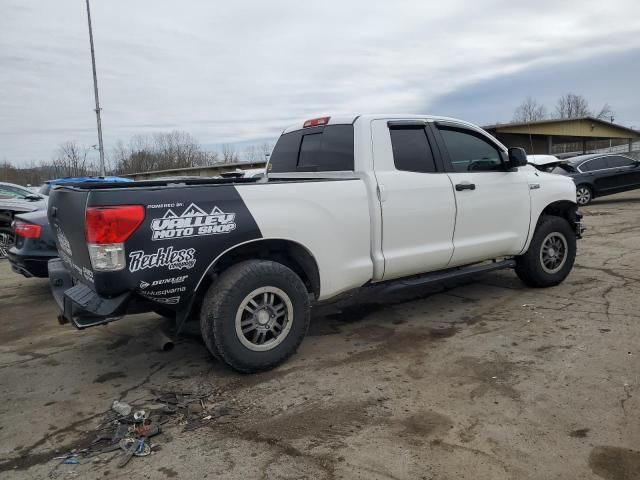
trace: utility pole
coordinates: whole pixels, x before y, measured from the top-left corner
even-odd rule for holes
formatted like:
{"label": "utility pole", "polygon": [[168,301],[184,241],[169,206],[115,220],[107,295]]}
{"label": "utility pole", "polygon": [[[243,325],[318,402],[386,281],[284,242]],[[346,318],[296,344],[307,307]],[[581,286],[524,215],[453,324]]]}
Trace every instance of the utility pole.
{"label": "utility pole", "polygon": [[106,176],[104,157],[104,149],[103,145],[101,121],[98,88],[96,68],[94,48],[91,19],[89,0],[86,0],[90,45],[92,64],[94,89],[95,103],[95,109],[97,120],[97,126],[99,147],[100,163],[100,176]]}

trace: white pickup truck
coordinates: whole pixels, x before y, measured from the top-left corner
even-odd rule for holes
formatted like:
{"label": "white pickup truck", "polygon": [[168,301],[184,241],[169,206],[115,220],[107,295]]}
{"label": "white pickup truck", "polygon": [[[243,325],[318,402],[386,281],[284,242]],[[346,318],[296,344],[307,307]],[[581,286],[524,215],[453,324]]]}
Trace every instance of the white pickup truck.
{"label": "white pickup truck", "polygon": [[352,289],[382,282],[418,284],[502,268],[513,268],[525,284],[539,288],[556,285],[570,273],[576,253],[576,240],[582,233],[574,183],[564,176],[548,174],[529,166],[523,149],[507,149],[486,132],[469,123],[448,118],[407,115],[364,115],[316,118],[286,129],[276,144],[268,165],[268,178],[147,181],[122,184],[81,184],[54,188],[49,201],[49,219],[56,236],[61,259],[49,262],[51,287],[62,312],[60,319],[83,328],[116,320],[129,313],[152,310],[178,319],[179,324],[198,318],[205,343],[214,356],[240,372],[254,372],[278,366],[296,351],[308,328],[311,302],[326,300]]}

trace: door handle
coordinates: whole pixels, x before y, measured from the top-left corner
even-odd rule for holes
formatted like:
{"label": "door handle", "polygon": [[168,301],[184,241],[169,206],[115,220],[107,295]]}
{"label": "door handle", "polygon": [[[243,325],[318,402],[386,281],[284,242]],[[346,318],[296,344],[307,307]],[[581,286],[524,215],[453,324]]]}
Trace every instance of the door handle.
{"label": "door handle", "polygon": [[456,184],[455,187],[456,191],[471,190],[475,190],[476,187],[475,184],[467,182],[463,182],[463,183]]}

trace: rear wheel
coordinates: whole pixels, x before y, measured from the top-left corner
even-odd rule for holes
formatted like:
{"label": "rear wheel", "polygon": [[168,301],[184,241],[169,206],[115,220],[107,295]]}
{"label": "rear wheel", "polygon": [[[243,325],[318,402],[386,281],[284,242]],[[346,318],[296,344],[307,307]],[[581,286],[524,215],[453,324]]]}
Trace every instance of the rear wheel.
{"label": "rear wheel", "polygon": [[237,371],[249,373],[271,369],[288,359],[296,351],[307,331],[310,317],[309,295],[303,282],[292,270],[277,262],[262,260],[252,260],[239,263],[224,271],[211,286],[204,299],[200,312],[201,331],[206,345],[213,355]]}
{"label": "rear wheel", "polygon": [[15,239],[13,231],[10,227],[2,226],[0,229],[0,258],[5,258],[9,249],[14,245]]}
{"label": "rear wheel", "polygon": [[547,287],[559,284],[567,277],[574,264],[576,252],[576,242],[575,233],[565,218],[554,216],[544,216],[539,222],[528,250],[525,254],[516,258],[516,272],[519,278],[529,286],[538,287]]}
{"label": "rear wheel", "polygon": [[586,206],[592,201],[593,197],[593,192],[591,188],[587,185],[579,185],[576,189],[576,200],[579,206]]}

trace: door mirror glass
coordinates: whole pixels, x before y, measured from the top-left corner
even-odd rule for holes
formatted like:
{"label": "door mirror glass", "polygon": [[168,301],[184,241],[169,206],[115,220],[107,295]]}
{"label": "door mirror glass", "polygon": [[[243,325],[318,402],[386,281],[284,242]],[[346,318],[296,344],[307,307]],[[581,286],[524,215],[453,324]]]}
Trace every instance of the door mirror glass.
{"label": "door mirror glass", "polygon": [[527,165],[527,157],[526,153],[524,149],[519,147],[512,147],[508,149],[508,159],[509,165],[508,163],[509,168],[515,168]]}

